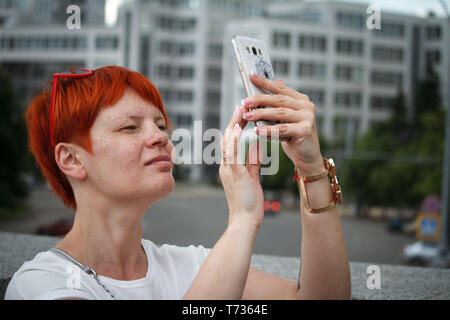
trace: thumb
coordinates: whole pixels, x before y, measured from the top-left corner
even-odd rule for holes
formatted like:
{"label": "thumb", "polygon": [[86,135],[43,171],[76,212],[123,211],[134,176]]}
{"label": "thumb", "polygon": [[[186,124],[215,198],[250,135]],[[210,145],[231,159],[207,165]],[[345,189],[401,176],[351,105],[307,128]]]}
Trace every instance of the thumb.
{"label": "thumb", "polygon": [[259,169],[261,165],[263,155],[262,148],[257,141],[255,142],[254,142],[250,145],[247,157],[247,161],[246,166],[249,173],[251,177],[258,177],[259,179]]}

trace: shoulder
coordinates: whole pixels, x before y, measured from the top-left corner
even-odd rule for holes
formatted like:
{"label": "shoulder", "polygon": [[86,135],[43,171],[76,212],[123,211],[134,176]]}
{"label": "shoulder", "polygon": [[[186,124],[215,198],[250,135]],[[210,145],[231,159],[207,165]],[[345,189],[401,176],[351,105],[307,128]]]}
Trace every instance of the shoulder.
{"label": "shoulder", "polygon": [[211,250],[200,245],[196,246],[192,245],[185,247],[175,245],[165,244],[159,246],[153,243],[152,241],[144,239],[142,242],[146,250],[157,260],[171,260],[175,262],[184,262],[191,261],[201,265]]}
{"label": "shoulder", "polygon": [[74,273],[74,269],[69,262],[65,261],[48,251],[37,254],[32,260],[25,262],[13,276],[8,286],[5,296],[5,300],[27,300],[36,299],[40,300],[53,299],[76,298],[85,299],[93,298],[88,293],[82,290],[76,289],[70,286],[70,278]]}

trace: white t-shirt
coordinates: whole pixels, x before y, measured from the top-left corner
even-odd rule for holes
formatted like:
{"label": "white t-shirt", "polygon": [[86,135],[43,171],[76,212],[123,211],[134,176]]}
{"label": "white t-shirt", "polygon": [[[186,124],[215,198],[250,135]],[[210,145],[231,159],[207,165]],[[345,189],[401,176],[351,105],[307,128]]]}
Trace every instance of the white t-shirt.
{"label": "white t-shirt", "polygon": [[[148,269],[145,278],[129,281],[118,280],[98,275],[100,282],[113,294],[116,299],[139,300],[154,299],[181,299],[189,288],[210,250],[200,246],[181,247],[170,245],[157,246],[151,241],[142,239],[142,244],[148,259]],[[94,276],[83,271],[73,263],[49,251],[38,253],[33,260],[24,263],[13,276],[8,286],[5,296],[5,300],[46,300],[76,298],[87,299],[112,299],[111,295],[95,280]]]}

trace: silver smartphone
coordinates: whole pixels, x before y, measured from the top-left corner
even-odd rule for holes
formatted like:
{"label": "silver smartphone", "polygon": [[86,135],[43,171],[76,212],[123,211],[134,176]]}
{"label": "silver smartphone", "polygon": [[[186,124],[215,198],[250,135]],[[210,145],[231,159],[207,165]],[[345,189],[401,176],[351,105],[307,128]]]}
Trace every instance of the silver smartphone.
{"label": "silver smartphone", "polygon": [[[231,41],[233,46],[238,67],[241,77],[247,96],[252,96],[256,94],[273,94],[272,92],[259,88],[252,83],[249,77],[252,72],[256,73],[260,76],[273,81],[275,79],[273,70],[266,45],[264,41],[252,38],[240,36],[234,36]],[[260,120],[256,122],[256,126],[266,126],[281,123],[280,121],[268,120]],[[270,106],[260,106],[256,108],[265,108]]]}

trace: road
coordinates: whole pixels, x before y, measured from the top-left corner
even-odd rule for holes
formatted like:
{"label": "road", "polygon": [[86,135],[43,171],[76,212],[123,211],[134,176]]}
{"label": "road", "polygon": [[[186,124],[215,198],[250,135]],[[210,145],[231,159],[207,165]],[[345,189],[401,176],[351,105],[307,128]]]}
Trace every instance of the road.
{"label": "road", "polygon": [[[195,186],[178,183],[173,193],[167,198],[153,205],[144,216],[143,223],[143,237],[159,244],[168,243],[182,246],[189,245],[202,245],[206,247],[212,247],[222,234],[226,226],[227,218],[227,205],[224,193],[221,189],[207,186]],[[375,264],[401,264],[401,253],[404,246],[415,240],[411,236],[388,232],[385,221],[376,221],[345,216],[341,216],[349,259],[354,262],[367,262]],[[254,253],[285,256],[299,256],[301,239],[301,221],[299,212],[283,210],[275,216],[266,216],[260,230],[255,244]],[[73,217],[73,212],[63,206],[62,202],[57,199],[48,188],[42,187],[34,190],[28,202],[31,211],[26,216],[10,221],[0,221],[0,231],[24,233],[34,233],[39,225],[50,223],[63,218],[69,219]]]}

